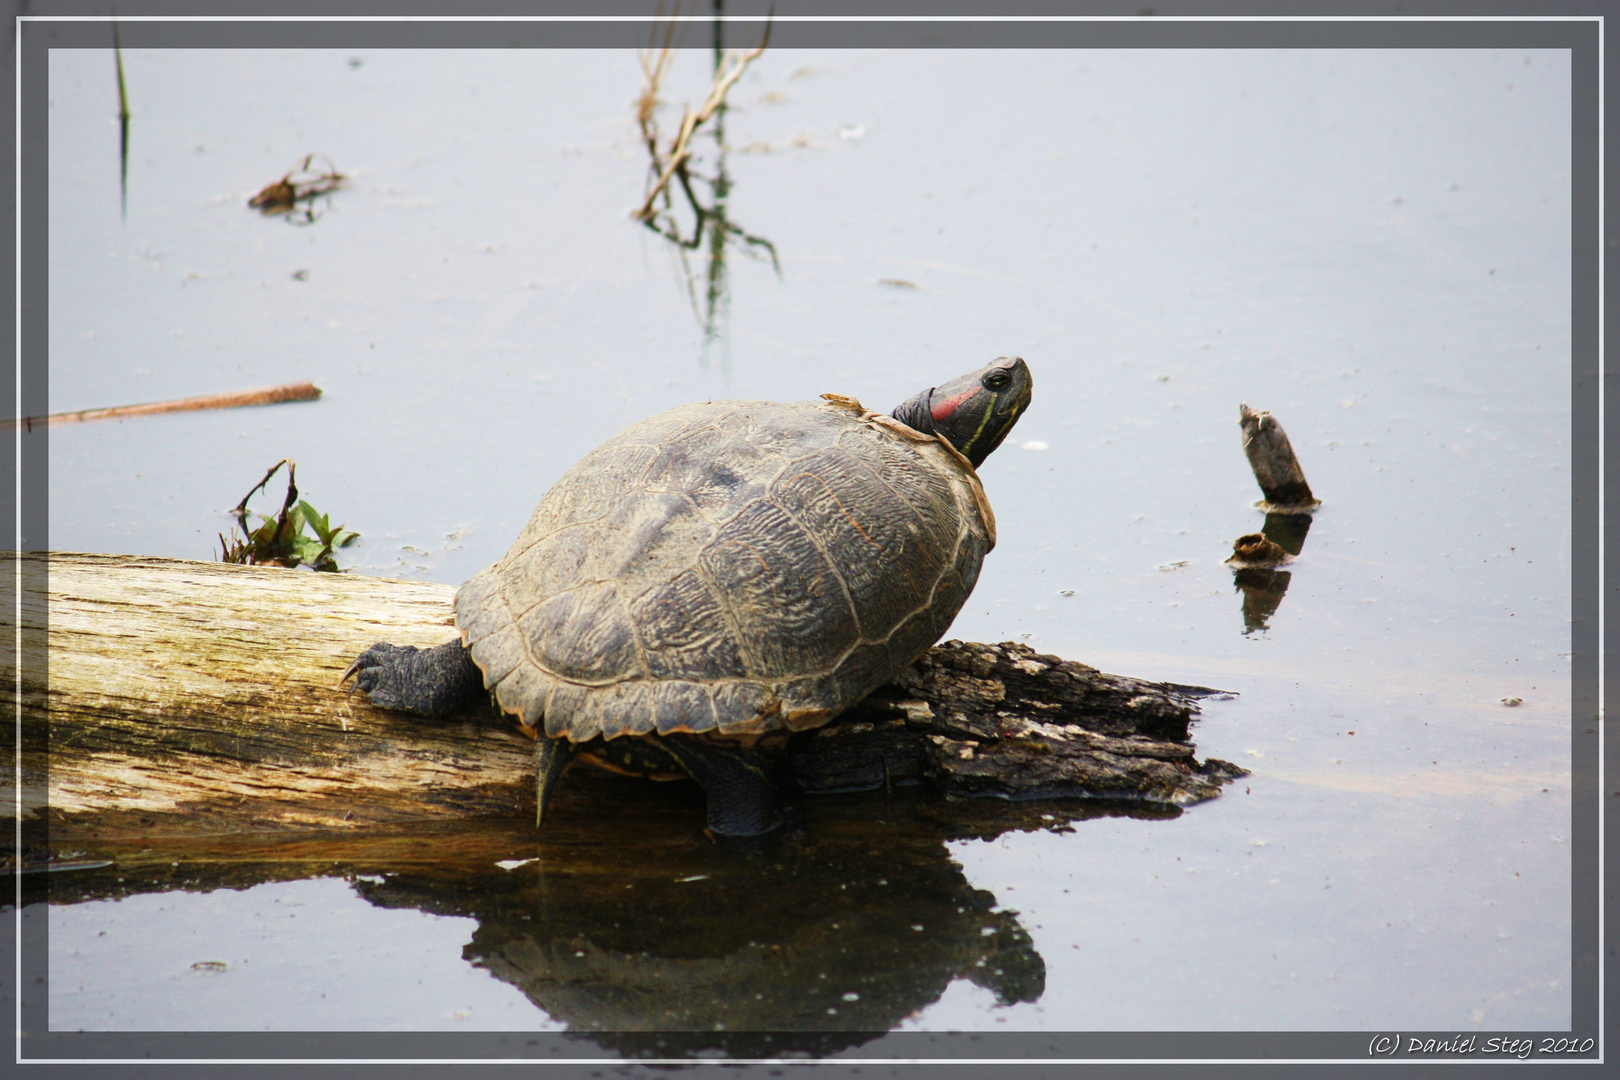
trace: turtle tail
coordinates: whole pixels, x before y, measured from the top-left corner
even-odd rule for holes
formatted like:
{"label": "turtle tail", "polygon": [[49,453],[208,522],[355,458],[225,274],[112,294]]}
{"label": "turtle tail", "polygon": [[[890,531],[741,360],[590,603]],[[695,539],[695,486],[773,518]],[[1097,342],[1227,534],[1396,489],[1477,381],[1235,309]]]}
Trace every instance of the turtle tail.
{"label": "turtle tail", "polygon": [[555,790],[557,782],[574,759],[577,751],[576,745],[567,738],[549,738],[542,733],[536,738],[537,800],[536,827],[540,827],[548,804]]}

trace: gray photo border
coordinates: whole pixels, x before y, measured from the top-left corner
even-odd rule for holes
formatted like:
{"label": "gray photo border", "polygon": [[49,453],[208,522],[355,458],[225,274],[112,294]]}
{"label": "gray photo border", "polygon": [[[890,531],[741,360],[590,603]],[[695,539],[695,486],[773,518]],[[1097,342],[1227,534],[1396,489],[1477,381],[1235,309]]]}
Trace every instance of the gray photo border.
{"label": "gray photo border", "polygon": [[[957,21],[983,4],[948,2],[931,5],[926,20],[794,21],[799,14],[864,16],[875,8],[854,0],[808,4],[780,0],[771,37],[775,47],[968,48],[1568,48],[1572,54],[1572,477],[1573,671],[1572,762],[1572,1030],[1564,1035],[1598,1040],[1585,1062],[1598,1063],[1607,1030],[1603,974],[1616,971],[1613,953],[1604,954],[1602,922],[1614,902],[1602,889],[1603,777],[1613,775],[1615,747],[1602,737],[1599,704],[1600,397],[1609,396],[1600,372],[1605,286],[1600,257],[1620,240],[1598,241],[1607,178],[1601,161],[1607,85],[1600,74],[1611,2],[1566,4],[1558,14],[1523,3],[1341,2],[1301,18],[1300,4],[1228,3],[1218,19],[1202,5],[1158,4],[1154,17],[1143,17],[1143,4],[1097,3],[1085,7],[1104,21],[1013,21],[1004,7],[995,21]],[[126,48],[638,48],[646,43],[653,2],[554,0],[547,13],[575,21],[527,20],[534,4],[486,2],[462,11],[491,21],[381,21],[360,2],[273,5],[262,0],[231,5],[232,20],[218,21],[220,5],[134,1],[119,5],[121,41]],[[22,930],[25,875],[13,875],[17,911],[4,961],[7,1003],[18,1010],[17,1062],[464,1062],[485,1061],[610,1062],[614,1054],[560,1033],[50,1033],[46,1018],[44,926]],[[47,409],[47,50],[111,46],[105,11],[74,2],[32,4],[19,0],[5,115],[16,145],[20,203],[5,227],[17,252],[20,277],[5,298],[16,330],[12,374],[4,383],[6,416],[40,415]],[[1367,1062],[1372,1032],[1220,1032],[926,1033],[890,1032],[833,1060],[871,1066],[917,1062],[1245,1063]],[[21,550],[47,550],[48,450],[4,439],[16,486],[5,495]],[[21,626],[22,598],[43,594],[43,579],[24,579],[15,555],[3,574],[4,608]],[[0,650],[34,671],[46,664],[42,634],[7,633]],[[1061,15],[1081,5],[1025,0],[1009,9],[1027,17]],[[757,18],[769,3],[732,0],[733,19]],[[32,850],[48,839],[32,826],[15,838]],[[1389,1060],[1437,1062],[1487,1058],[1399,1055]],[[885,15],[905,16],[902,2],[880,4]],[[22,741],[13,714],[12,768]],[[1400,1036],[1451,1039],[1458,1032],[1427,1032]],[[311,21],[306,16],[336,14],[355,20]],[[409,15],[403,0],[380,15]],[[1491,1032],[1529,1038],[1561,1033]],[[152,15],[197,21],[145,21]]]}

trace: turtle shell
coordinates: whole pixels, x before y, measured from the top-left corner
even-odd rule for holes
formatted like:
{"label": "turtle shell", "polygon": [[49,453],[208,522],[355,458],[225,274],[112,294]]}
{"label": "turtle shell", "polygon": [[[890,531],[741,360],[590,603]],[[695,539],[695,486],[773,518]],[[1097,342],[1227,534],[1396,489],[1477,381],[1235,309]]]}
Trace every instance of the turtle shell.
{"label": "turtle shell", "polygon": [[638,422],[584,457],[545,496],[505,557],[464,583],[455,598],[456,625],[501,708],[556,739],[692,733],[746,736],[820,726],[882,684],[941,637],[976,583],[983,557],[994,543],[994,521],[973,466],[948,443],[831,394],[826,404],[729,401],[687,405]]}

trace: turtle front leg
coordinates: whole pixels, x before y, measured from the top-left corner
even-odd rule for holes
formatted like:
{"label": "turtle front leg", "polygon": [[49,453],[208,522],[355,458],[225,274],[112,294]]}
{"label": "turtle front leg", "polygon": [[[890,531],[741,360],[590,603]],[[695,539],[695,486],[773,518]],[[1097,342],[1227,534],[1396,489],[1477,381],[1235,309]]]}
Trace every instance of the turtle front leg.
{"label": "turtle front leg", "polygon": [[453,712],[483,688],[482,674],[458,638],[439,646],[427,649],[378,643],[364,651],[343,675],[340,685],[352,676],[355,680],[354,687],[366,692],[371,703],[381,708],[431,717],[443,716]]}
{"label": "turtle front leg", "polygon": [[661,738],[661,745],[703,789],[707,797],[707,827],[710,832],[724,836],[754,836],[770,832],[782,824],[774,788],[764,756],[751,749],[723,746],[684,736],[672,735]]}

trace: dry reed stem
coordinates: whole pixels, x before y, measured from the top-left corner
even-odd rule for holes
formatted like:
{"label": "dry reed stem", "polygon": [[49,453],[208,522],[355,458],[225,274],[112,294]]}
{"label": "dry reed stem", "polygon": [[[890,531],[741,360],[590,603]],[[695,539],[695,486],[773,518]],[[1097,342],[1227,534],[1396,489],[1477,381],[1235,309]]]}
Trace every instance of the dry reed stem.
{"label": "dry reed stem", "polygon": [[[768,44],[768,38],[757,47],[747,50],[728,49],[709,93],[701,108],[695,113],[688,108],[685,112],[679,133],[670,148],[668,159],[642,205],[634,215],[639,221],[652,217],[654,201],[665,188],[678,169],[691,155],[689,144],[692,135],[698,126],[707,121],[724,102],[726,95],[752,60],[763,54]],[[650,94],[643,94],[642,111],[650,116],[649,102]],[[656,164],[657,158],[655,137],[649,136],[649,143]],[[658,68],[660,81],[667,63],[661,55]],[[644,134],[649,130],[644,122]]]}
{"label": "dry reed stem", "polygon": [[321,397],[321,389],[308,382],[252,390],[202,396],[136,405],[51,414],[45,417],[38,416],[0,422],[0,427],[23,427],[29,430],[43,423],[48,426],[176,412],[218,409],[312,400]]}
{"label": "dry reed stem", "polygon": [[656,159],[656,133],[653,115],[657,105],[657,95],[677,51],[674,45],[674,36],[679,24],[673,16],[670,21],[661,27],[662,40],[658,45],[656,54],[652,48],[639,52],[638,56],[644,77],[644,89],[638,104],[638,124],[650,150]]}

